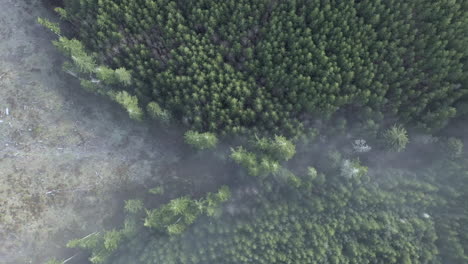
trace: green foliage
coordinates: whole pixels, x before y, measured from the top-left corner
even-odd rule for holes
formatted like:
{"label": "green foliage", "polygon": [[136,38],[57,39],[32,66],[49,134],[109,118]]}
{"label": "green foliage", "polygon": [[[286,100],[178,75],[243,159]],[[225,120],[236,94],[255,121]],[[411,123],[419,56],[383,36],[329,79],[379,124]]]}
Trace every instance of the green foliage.
{"label": "green foliage", "polygon": [[120,67],[114,71],[114,74],[116,78],[118,81],[119,82],[126,86],[130,85],[132,82],[131,75],[129,71],[122,67]]}
{"label": "green foliage", "polygon": [[389,117],[402,124],[415,123],[428,130],[439,130],[456,114],[455,106],[468,92],[466,85],[468,45],[466,25],[468,8],[463,0],[443,1],[420,0],[408,1],[337,1],[325,2],[317,0],[268,1],[264,0],[246,1],[229,0],[219,1],[196,0],[190,2],[161,0],[142,1],[92,0],[83,1],[65,0],[65,11],[58,12],[77,27],[77,35],[99,59],[118,68],[123,66],[134,74],[133,93],[146,100],[156,102],[173,113],[176,119],[183,120],[194,130],[220,133],[279,134],[289,137],[307,133],[318,120],[325,121],[337,117],[339,130],[343,131],[346,124],[367,124],[367,134],[373,135],[383,120]]}
{"label": "green foliage", "polygon": [[143,112],[141,108],[140,108],[138,104],[138,100],[136,96],[132,96],[125,91],[121,91],[112,95],[112,98],[118,103],[126,109],[128,113],[131,118],[137,120],[141,120],[143,116]]}
{"label": "green foliage", "polygon": [[[247,263],[251,259],[260,264],[291,263],[341,263],[359,264],[366,263],[398,264],[403,263],[464,263],[468,258],[467,252],[468,238],[461,230],[468,219],[467,211],[461,210],[468,200],[466,190],[468,182],[468,160],[457,162],[444,159],[416,172],[408,170],[382,169],[373,171],[372,176],[366,174],[367,169],[358,162],[341,159],[342,167],[330,170],[326,177],[311,166],[302,173],[294,173],[283,168],[276,176],[287,177],[289,184],[276,186],[275,191],[268,191],[263,184],[269,180],[254,181],[250,184],[258,187],[257,192],[249,194],[244,192],[242,200],[233,200],[221,211],[219,203],[228,201],[231,191],[225,186],[197,201],[186,197],[176,198],[156,209],[148,210],[144,226],[136,234],[125,246],[122,242],[124,231],[110,231],[103,236],[89,236],[80,240],[78,244],[88,244],[87,248],[92,251],[91,260],[95,263],[127,264],[188,263],[194,264],[209,263],[224,263],[228,264]],[[343,177],[343,166],[347,161],[349,169],[357,168],[360,172],[350,177]],[[148,232],[147,227],[163,232],[159,233]],[[459,183],[448,187],[449,182]],[[124,230],[129,226],[127,218]]]}
{"label": "green foliage", "polygon": [[215,134],[209,132],[201,133],[200,133],[196,131],[188,130],[184,135],[185,142],[190,145],[199,150],[210,149],[211,149],[215,148],[218,143],[218,140]]}
{"label": "green foliage", "polygon": [[53,42],[54,45],[66,55],[70,57],[75,56],[75,57],[88,56],[82,43],[76,39],[69,39],[65,37],[60,37],[58,40]]}
{"label": "green foliage", "polygon": [[143,206],[144,206],[143,202],[141,200],[137,200],[133,199],[134,200],[129,200],[125,201],[125,205],[124,208],[126,212],[130,213],[135,214],[143,210]]}
{"label": "green foliage", "polygon": [[231,149],[231,154],[230,156],[235,162],[248,170],[249,175],[253,176],[257,176],[260,174],[261,170],[260,170],[256,155],[253,153],[246,151],[243,147],[239,147],[235,149]]}
{"label": "green foliage", "polygon": [[95,71],[98,78],[106,84],[113,84],[117,83],[117,78],[116,78],[114,70],[104,66],[99,66],[101,67],[97,67]]}
{"label": "green foliage", "polygon": [[214,203],[220,203],[228,201],[231,197],[231,193],[229,187],[225,185],[221,187],[215,195],[216,202]]}
{"label": "green foliage", "polygon": [[[59,36],[58,40],[52,42],[55,46],[72,60],[64,63],[63,67],[66,72],[79,79],[82,87],[88,91],[110,96],[113,99],[124,107],[128,112],[130,117],[137,120],[141,120],[143,116],[143,111],[138,105],[138,97],[132,96],[126,91],[115,92],[109,85],[116,86],[129,86],[132,82],[132,77],[129,71],[123,67],[113,70],[106,66],[98,66],[95,57],[87,52],[82,42],[76,39],[70,39],[60,35],[60,30],[59,25],[38,17],[38,22],[48,28]],[[60,13],[65,19],[67,12],[65,9],[59,8],[55,10]]]}
{"label": "green foliage", "polygon": [[57,8],[54,8],[54,11],[59,14],[59,15],[61,18],[62,19],[67,19],[67,11],[64,9],[59,7],[55,7]]}
{"label": "green foliage", "polygon": [[278,162],[267,157],[262,157],[261,159],[260,157],[260,162],[258,166],[258,170],[262,173],[260,174],[265,174],[265,175],[277,172],[280,168],[280,164]]}
{"label": "green foliage", "polygon": [[54,23],[46,19],[38,17],[37,19],[38,23],[45,27],[54,33],[59,36],[61,35],[61,31],[60,27],[58,23]]}
{"label": "green foliage", "polygon": [[48,261],[44,264],[61,264],[64,262],[54,259]]}
{"label": "green foliage", "polygon": [[384,132],[383,137],[385,141],[385,143],[388,148],[389,149],[393,151],[400,152],[404,150],[409,141],[407,133],[405,128],[400,125],[393,125],[392,127],[388,129]]}
{"label": "green foliage", "polygon": [[96,65],[92,57],[90,56],[73,56],[72,54],[72,59],[74,63],[81,72],[86,73],[90,73],[94,71],[96,67]]}
{"label": "green foliage", "polygon": [[292,158],[296,152],[294,144],[289,140],[282,136],[275,136],[273,140],[265,138],[260,138],[262,139],[257,138],[255,143],[258,150],[263,153],[269,156],[273,159],[279,161],[286,161]]}
{"label": "green foliage", "polygon": [[[213,148],[217,141],[214,133],[260,135],[251,145],[232,149],[231,158],[252,176],[248,191],[240,183],[235,198],[224,210],[218,204],[228,199],[230,192],[222,189],[196,201],[184,195],[156,208],[146,209],[145,217],[138,214],[144,205],[137,203],[125,209],[132,213],[120,231],[115,230],[72,241],[70,245],[88,249],[93,263],[136,264],[256,263],[260,264],[291,263],[381,264],[404,263],[466,263],[468,259],[467,203],[468,163],[462,156],[463,141],[448,138],[442,149],[451,158],[432,163],[416,171],[382,168],[367,169],[350,152],[326,151],[325,164],[318,162],[313,167],[289,169],[282,163],[295,156],[296,148],[289,139],[316,139],[320,132],[320,145],[329,144],[328,138],[347,133],[374,142],[381,125],[392,121],[433,131],[443,129],[454,115],[463,120],[464,107],[467,96],[468,22],[468,5],[462,0],[440,1],[423,0],[405,1],[237,0],[214,1],[210,0],[150,0],[146,1],[112,0],[65,0],[65,16],[76,28],[76,39],[60,38],[55,43],[72,61],[70,69],[88,89],[110,95],[127,109],[133,118],[141,119],[143,114],[137,102],[150,102],[145,109],[151,117],[160,120],[169,120],[169,112],[191,128],[185,135],[186,142],[200,149]],[[395,125],[382,133],[385,144],[391,151],[402,152],[410,141],[403,125]],[[302,164],[308,157],[300,157],[290,162]],[[114,90],[103,85],[125,86]],[[55,25],[42,22],[54,31]]]}
{"label": "green foliage", "polygon": [[114,254],[121,248],[123,243],[131,241],[137,237],[141,231],[143,227],[146,227],[165,232],[170,235],[181,235],[202,213],[217,212],[219,206],[230,198],[230,192],[228,186],[222,186],[217,193],[208,193],[205,199],[198,200],[193,200],[187,197],[182,197],[172,200],[168,203],[158,208],[150,210],[146,210],[146,215],[143,222],[139,213],[143,208],[143,203],[139,200],[129,200],[125,202],[125,209],[129,214],[125,220],[124,227],[116,231],[116,229],[100,233],[96,232],[79,239],[75,239],[68,242],[67,247],[84,249],[91,251],[90,261],[95,264],[108,263]]}
{"label": "green foliage", "polygon": [[209,216],[217,216],[220,204],[227,201],[230,197],[230,192],[228,186],[222,186],[216,194],[208,193],[205,199],[197,200],[193,200],[186,196],[174,199],[162,206],[151,210],[147,210],[145,219],[144,220],[144,226],[157,230],[165,232],[170,235],[178,235],[185,231],[190,225],[192,225],[199,216],[204,213]]}
{"label": "green foliage", "polygon": [[76,239],[72,240],[67,243],[67,247],[72,248],[77,247],[85,249],[91,249],[96,248],[99,244],[102,238],[102,236],[99,232],[95,232],[95,233],[90,234],[80,239]]}
{"label": "green foliage", "polygon": [[249,175],[254,176],[260,176],[264,177],[269,175],[269,174],[277,172],[281,167],[277,161],[265,156],[260,158],[255,154],[251,152],[246,151],[243,147],[238,147],[235,149],[231,149],[231,153],[230,157],[238,164],[247,169]]}
{"label": "green foliage", "polygon": [[79,41],[75,39],[69,39],[65,37],[59,37],[59,39],[53,42],[56,47],[60,50],[66,55],[72,59],[73,65],[79,72],[88,74],[94,72],[97,67],[95,60],[92,56],[88,55],[85,49],[83,44]]}
{"label": "green foliage", "polygon": [[89,80],[84,79],[80,79],[80,84],[85,90],[89,92],[98,93],[99,91],[98,86],[96,84]]}
{"label": "green foliage", "polygon": [[170,113],[166,110],[162,109],[156,102],[150,102],[147,106],[146,110],[151,118],[161,121],[164,124],[168,124],[171,119],[171,117]]}
{"label": "green foliage", "polygon": [[208,194],[205,201],[204,200],[205,207],[205,211],[208,216],[215,217],[219,217],[221,214],[220,206],[218,205],[227,201],[231,198],[231,194],[229,188],[226,186],[222,186],[216,194],[210,193]]}
{"label": "green foliage", "polygon": [[161,186],[157,186],[159,187],[151,188],[149,191],[149,193],[157,195],[164,194],[164,188]]}
{"label": "green foliage", "polygon": [[[72,248],[79,248],[88,250],[92,252],[90,260],[93,264],[98,264],[106,262],[110,256],[113,250],[114,250],[118,247],[116,245],[111,251],[110,248],[115,245],[118,240],[114,239],[115,235],[108,235],[109,232],[106,232],[103,234],[96,232],[79,239],[72,240],[67,243],[67,247]],[[109,248],[108,250],[104,245],[105,243]],[[111,234],[115,231],[110,231]]]}
{"label": "green foliage", "polygon": [[340,172],[341,176],[348,178],[361,177],[367,173],[368,169],[367,167],[361,165],[359,161],[354,161],[344,160],[341,166],[341,170]]}
{"label": "green foliage", "polygon": [[131,74],[124,68],[119,68],[115,70],[113,70],[105,66],[99,66],[94,69],[94,73],[95,72],[98,79],[104,82],[104,84],[109,85],[121,84],[125,86],[127,86],[131,84]]}
{"label": "green foliage", "polygon": [[[397,170],[382,170],[372,179],[365,177],[344,178],[338,175],[329,174],[322,183],[317,181],[320,174],[310,166],[306,175],[298,174],[299,184],[294,180],[274,192],[261,191],[229,206],[244,206],[248,204],[252,211],[223,213],[214,218],[194,222],[189,229],[181,220],[169,223],[166,232],[173,236],[153,235],[133,242],[130,247],[125,247],[110,259],[108,263],[118,264],[131,262],[138,264],[169,263],[245,263],[254,258],[256,263],[325,263],[332,259],[336,263],[394,263],[462,263],[467,259],[464,251],[468,237],[453,231],[466,219],[466,213],[448,214],[443,212],[458,208],[460,201],[467,198],[464,191],[468,178],[464,180],[464,184],[449,192],[438,188],[454,177],[467,176],[466,167],[452,162],[436,164],[419,172],[426,182],[417,180],[413,172]],[[191,200],[185,197],[167,203],[168,210],[181,212],[187,210]],[[205,205],[211,200],[226,200],[230,191],[224,186],[218,192],[207,195]],[[444,248],[444,253],[440,255],[438,248]]]}
{"label": "green foliage", "polygon": [[452,137],[451,137],[447,139],[444,146],[443,146],[448,157],[454,159],[462,157],[464,145],[462,141],[459,139]]}
{"label": "green foliage", "polygon": [[295,153],[295,145],[284,137],[282,136],[275,136],[274,139],[262,138],[256,137],[252,145],[255,152],[250,152],[246,150],[241,146],[236,148],[231,149],[231,153],[230,157],[238,164],[247,169],[249,175],[254,176],[260,176],[264,177],[273,174],[275,174],[284,180],[294,180],[294,177],[290,175],[290,172],[281,167],[280,162],[286,161],[292,158]]}
{"label": "green foliage", "polygon": [[136,234],[139,229],[140,225],[139,220],[140,222],[141,218],[131,218],[127,217],[124,222],[124,226],[122,230],[121,231],[122,235],[126,238],[131,238]]}
{"label": "green foliage", "polygon": [[317,175],[317,170],[313,167],[308,167],[307,170],[307,176],[311,179],[309,180],[313,180],[317,178],[318,174]]}
{"label": "green foliage", "polygon": [[122,232],[114,230],[112,230],[107,232],[106,232],[104,236],[104,246],[106,250],[113,251],[118,248],[119,244],[121,241],[123,237],[123,236]]}
{"label": "green foliage", "polygon": [[302,185],[302,180],[289,170],[282,168],[278,174],[285,178],[286,178],[286,180],[292,187],[297,188],[301,187]]}

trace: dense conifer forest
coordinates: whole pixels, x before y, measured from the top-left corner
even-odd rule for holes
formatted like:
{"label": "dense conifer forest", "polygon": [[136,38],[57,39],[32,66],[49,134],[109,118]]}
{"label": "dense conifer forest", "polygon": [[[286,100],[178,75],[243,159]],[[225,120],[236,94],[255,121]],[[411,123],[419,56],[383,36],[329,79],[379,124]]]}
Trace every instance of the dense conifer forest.
{"label": "dense conifer forest", "polygon": [[125,202],[123,219],[117,226],[70,241],[67,246],[82,252],[91,263],[185,264],[218,263],[234,264],[243,263],[426,264],[433,263],[468,264],[468,158],[465,145],[468,138],[468,2],[461,0],[376,0],[370,1],[292,0],[66,0],[56,3],[57,23],[39,17],[38,22],[56,34],[55,46],[65,55],[64,71],[75,77],[89,93],[105,96],[119,104],[136,120],[153,120],[163,129],[174,125],[186,131],[180,139],[191,145],[191,155],[212,154],[225,168],[232,168],[229,182],[215,183],[217,190],[198,195],[184,194],[177,198],[167,194],[175,191],[159,185]]}

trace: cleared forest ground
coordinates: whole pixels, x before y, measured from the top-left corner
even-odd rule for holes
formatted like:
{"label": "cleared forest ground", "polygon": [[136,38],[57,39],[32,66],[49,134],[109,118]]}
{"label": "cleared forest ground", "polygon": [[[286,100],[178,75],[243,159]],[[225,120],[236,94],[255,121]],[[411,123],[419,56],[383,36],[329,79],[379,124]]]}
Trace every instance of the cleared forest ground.
{"label": "cleared forest ground", "polygon": [[162,170],[177,161],[180,154],[177,145],[164,131],[146,123],[140,123],[130,120],[124,110],[103,98],[82,91],[73,78],[62,72],[60,55],[51,44],[52,35],[35,22],[38,16],[47,17],[52,16],[38,0],[23,1],[1,0],[0,17],[0,263],[38,263],[67,239],[98,230],[109,221],[108,216],[114,211],[107,209],[117,206],[118,200],[112,199],[118,190],[144,185],[150,179],[156,183]]}

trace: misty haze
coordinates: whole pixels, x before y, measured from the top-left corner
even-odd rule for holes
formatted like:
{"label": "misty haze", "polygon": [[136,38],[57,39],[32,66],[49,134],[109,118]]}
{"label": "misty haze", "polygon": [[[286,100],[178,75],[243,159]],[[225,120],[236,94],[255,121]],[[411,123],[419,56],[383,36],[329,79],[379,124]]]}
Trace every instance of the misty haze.
{"label": "misty haze", "polygon": [[468,264],[468,2],[464,0],[374,0],[370,1],[286,0],[0,0],[0,264],[397,264]]}

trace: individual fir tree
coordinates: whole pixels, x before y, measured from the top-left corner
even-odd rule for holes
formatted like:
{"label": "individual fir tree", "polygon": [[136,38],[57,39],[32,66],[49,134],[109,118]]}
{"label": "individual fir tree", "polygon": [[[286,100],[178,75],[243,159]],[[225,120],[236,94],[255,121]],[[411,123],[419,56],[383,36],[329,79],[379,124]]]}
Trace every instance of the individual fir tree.
{"label": "individual fir tree", "polygon": [[383,135],[383,138],[388,149],[393,151],[400,152],[404,150],[409,142],[409,141],[406,129],[403,126],[399,125],[393,125],[393,126],[385,131]]}
{"label": "individual fir tree", "polygon": [[281,178],[281,180],[285,182],[291,186],[295,188],[298,188],[302,186],[302,180],[292,172],[289,170],[284,168],[280,168],[275,174],[277,176]]}
{"label": "individual fir tree", "polygon": [[164,124],[168,124],[171,119],[171,117],[170,113],[166,110],[162,109],[156,102],[150,102],[147,106],[146,108],[147,112],[151,118],[161,121]]}
{"label": "individual fir tree", "polygon": [[352,161],[345,159],[347,160],[344,160],[341,166],[340,171],[341,176],[342,176],[349,179],[350,178],[356,178],[361,176],[367,173],[367,167],[362,166],[358,161]]}
{"label": "individual fir tree", "polygon": [[105,249],[109,251],[113,251],[117,249],[121,242],[123,238],[123,234],[122,231],[112,230],[111,231],[107,231],[104,236],[104,245]]}
{"label": "individual fir tree", "polygon": [[215,148],[218,143],[218,140],[215,134],[208,132],[201,133],[196,131],[190,130],[184,134],[184,139],[186,143],[190,145],[199,150],[211,149]]}
{"label": "individual fir tree", "polygon": [[60,7],[56,7],[55,9],[54,7],[54,11],[58,14],[59,14],[60,18],[64,20],[66,20],[68,18],[68,14],[66,10],[65,9]]}
{"label": "individual fir tree", "polygon": [[178,223],[174,223],[176,224],[172,224],[168,226],[167,225],[167,230],[168,234],[173,235],[179,235],[181,234],[185,231],[186,227],[185,225]]}
{"label": "individual fir tree", "polygon": [[317,170],[313,167],[307,167],[307,175],[310,180],[314,180],[316,179],[318,175]]}
{"label": "individual fir tree", "polygon": [[102,240],[102,236],[103,235],[98,232],[94,232],[82,238],[72,240],[67,243],[67,247],[71,248],[75,248],[77,247],[85,249],[90,249],[90,250],[95,248],[99,245]]}
{"label": "individual fir tree", "polygon": [[136,214],[143,210],[144,206],[143,202],[141,200],[133,199],[131,200],[126,200],[125,203],[124,207],[125,211],[132,214]]}
{"label": "individual fir tree", "polygon": [[249,175],[253,176],[257,176],[259,175],[261,171],[260,172],[259,166],[256,155],[253,153],[249,152],[242,147],[241,146],[234,149],[234,148],[231,149],[231,153],[230,157],[238,164],[247,169]]}
{"label": "individual fir tree", "polygon": [[83,44],[79,41],[75,39],[70,39],[60,36],[57,41],[53,41],[53,44],[66,55],[71,59],[74,64],[75,68],[79,70],[82,73],[89,74],[95,72],[97,65],[94,58],[90,55],[88,55]]}
{"label": "individual fir tree", "polygon": [[464,144],[463,143],[460,139],[452,137],[450,137],[444,142],[443,149],[445,150],[445,154],[450,158],[452,159],[456,159],[461,157],[463,153]]}
{"label": "individual fir tree", "polygon": [[96,83],[86,79],[80,79],[80,84],[82,88],[89,92],[94,93],[99,93],[100,91],[99,87]]}
{"label": "individual fir tree", "polygon": [[260,157],[260,162],[258,167],[262,174],[265,175],[266,175],[278,172],[278,169],[279,171],[281,167],[278,161],[272,159],[268,157],[262,157],[261,159]]}
{"label": "individual fir tree", "polygon": [[286,161],[292,158],[296,152],[294,144],[283,136],[275,136],[274,139],[262,138],[256,138],[255,144],[257,149],[265,154],[278,161]]}
{"label": "individual fir tree", "polygon": [[128,86],[132,83],[132,79],[131,74],[127,69],[121,67],[121,68],[116,69],[114,72],[115,76],[119,83],[124,84],[122,85]]}
{"label": "individual fir tree", "polygon": [[46,19],[38,17],[37,22],[38,20],[38,23],[45,27],[57,35],[57,36],[61,36],[61,31],[60,27],[58,23],[54,23]]}
{"label": "individual fir tree", "polygon": [[115,75],[115,74],[114,70],[104,66],[100,66],[95,69],[95,72],[98,79],[102,81],[106,84],[109,85],[116,84],[118,81]]}
{"label": "individual fir tree", "polygon": [[112,98],[118,103],[126,109],[130,117],[131,118],[137,120],[141,120],[143,116],[143,112],[141,108],[140,108],[138,104],[138,100],[136,96],[132,96],[125,91],[119,91],[121,92],[113,93],[111,94]]}
{"label": "individual fir tree", "polygon": [[93,58],[90,56],[71,55],[71,58],[74,63],[79,70],[84,73],[91,73],[95,71],[97,65],[96,64]]}
{"label": "individual fir tree", "polygon": [[216,198],[218,199],[217,203],[220,203],[228,201],[231,197],[231,193],[229,187],[223,184],[216,194]]}
{"label": "individual fir tree", "polygon": [[168,205],[171,211],[175,214],[180,215],[184,214],[189,207],[191,200],[187,197],[179,197],[181,198],[174,199],[170,201]]}
{"label": "individual fir tree", "polygon": [[207,215],[211,217],[219,217],[221,214],[221,210],[219,206],[220,204],[229,200],[231,196],[231,192],[227,186],[222,186],[218,191],[217,193],[209,193],[206,198],[203,202],[205,204],[204,207],[204,211],[205,209]]}
{"label": "individual fir tree", "polygon": [[272,154],[275,159],[282,161],[286,161],[292,158],[295,154],[296,153],[295,146],[291,141],[287,139],[283,136],[275,136],[273,143],[272,150]]}

